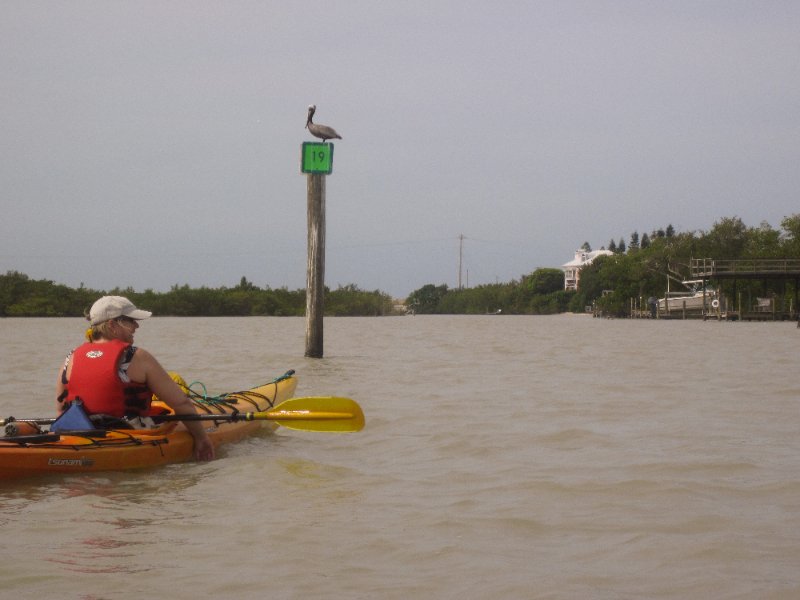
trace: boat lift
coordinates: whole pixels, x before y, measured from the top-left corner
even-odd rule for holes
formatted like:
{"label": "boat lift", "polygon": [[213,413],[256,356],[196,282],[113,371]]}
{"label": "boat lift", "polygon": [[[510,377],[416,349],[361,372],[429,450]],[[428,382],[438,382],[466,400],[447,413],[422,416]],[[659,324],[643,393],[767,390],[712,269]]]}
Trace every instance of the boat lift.
{"label": "boat lift", "polygon": [[[726,310],[726,319],[755,320],[797,320],[800,282],[800,259],[732,259],[690,259],[691,278],[703,281],[703,288],[706,289],[706,282],[712,279],[716,281],[733,280],[733,297],[738,307],[733,310]],[[757,298],[754,308],[743,308],[741,294],[736,292],[738,280],[762,280],[766,289],[766,281],[782,281],[784,288],[787,281],[793,282],[794,295],[787,308],[783,306],[777,307],[776,298],[767,295]]]}

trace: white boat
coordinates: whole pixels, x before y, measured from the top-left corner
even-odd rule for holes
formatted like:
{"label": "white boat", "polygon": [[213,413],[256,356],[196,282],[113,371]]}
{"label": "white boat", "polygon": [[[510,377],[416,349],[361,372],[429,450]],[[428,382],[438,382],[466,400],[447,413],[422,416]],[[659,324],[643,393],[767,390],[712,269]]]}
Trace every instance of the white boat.
{"label": "white boat", "polygon": [[658,307],[660,312],[670,312],[686,310],[689,311],[701,311],[704,309],[709,312],[716,309],[719,305],[717,290],[707,287],[704,289],[702,280],[691,280],[682,282],[688,289],[688,291],[678,292],[667,292],[665,297],[658,300]]}

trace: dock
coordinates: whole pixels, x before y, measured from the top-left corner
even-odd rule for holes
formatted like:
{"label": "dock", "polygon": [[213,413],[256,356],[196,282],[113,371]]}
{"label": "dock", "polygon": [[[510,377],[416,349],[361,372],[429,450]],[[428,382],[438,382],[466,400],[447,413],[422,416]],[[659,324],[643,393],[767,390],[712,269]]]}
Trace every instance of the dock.
{"label": "dock", "polygon": [[[702,281],[703,304],[690,306],[685,301],[682,307],[671,308],[667,302],[667,310],[652,304],[653,298],[646,304],[642,298],[631,299],[630,318],[726,320],[731,321],[797,321],[800,328],[800,259],[790,258],[756,259],[720,259],[704,258],[690,260],[690,279]],[[717,284],[724,281],[731,282],[724,293],[706,303],[705,298],[706,288],[714,289],[708,282],[713,280]],[[763,281],[761,294],[754,291],[753,281]],[[743,291],[739,289],[738,281],[749,282]],[[792,285],[791,290],[787,290],[787,285]]]}
{"label": "dock", "polygon": [[[800,277],[800,259],[792,258],[750,259],[690,259],[690,269],[693,277],[704,280],[733,281],[733,298],[735,302],[730,311],[731,319],[755,321],[797,320],[798,316]],[[754,297],[748,290],[746,302],[743,302],[743,294],[737,291],[737,283],[737,281],[762,281],[764,285],[764,295]],[[782,293],[777,295],[767,290],[767,282],[781,282]],[[786,302],[786,283],[793,283],[793,298]]]}

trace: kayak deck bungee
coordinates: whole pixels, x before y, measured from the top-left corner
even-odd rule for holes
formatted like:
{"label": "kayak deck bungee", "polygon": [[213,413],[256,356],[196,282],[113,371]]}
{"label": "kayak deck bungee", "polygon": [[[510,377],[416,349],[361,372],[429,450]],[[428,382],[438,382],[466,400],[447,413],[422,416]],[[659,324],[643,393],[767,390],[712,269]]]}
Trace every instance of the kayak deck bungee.
{"label": "kayak deck bungee", "polygon": [[[114,470],[129,470],[155,467],[190,460],[193,455],[193,437],[177,420],[167,420],[153,429],[115,429],[82,431],[63,431],[57,434],[44,432],[39,434],[0,437],[0,481],[53,473],[81,474]],[[206,429],[215,448],[224,443],[236,441],[266,427],[273,430],[279,426],[281,410],[274,413],[265,412],[292,398],[298,383],[293,370],[269,382],[251,389],[210,397],[187,390],[197,412],[206,421]],[[53,419],[20,419],[19,423],[26,422],[47,424]],[[166,412],[169,408],[158,402],[154,402],[155,406],[161,405]],[[338,412],[340,419],[353,418]],[[9,418],[4,422],[13,423],[15,419]],[[323,430],[336,430],[333,425]],[[355,430],[355,425],[343,430]]]}

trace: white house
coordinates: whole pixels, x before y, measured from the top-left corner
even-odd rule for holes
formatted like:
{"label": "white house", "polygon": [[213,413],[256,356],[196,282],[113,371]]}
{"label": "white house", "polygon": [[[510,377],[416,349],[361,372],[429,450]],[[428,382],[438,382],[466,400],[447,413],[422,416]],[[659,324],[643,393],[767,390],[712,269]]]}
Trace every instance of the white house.
{"label": "white house", "polygon": [[592,263],[595,258],[606,255],[613,255],[613,252],[604,249],[592,251],[588,251],[580,249],[575,252],[575,258],[561,267],[564,272],[564,290],[577,290],[580,275],[580,271],[583,267]]}

